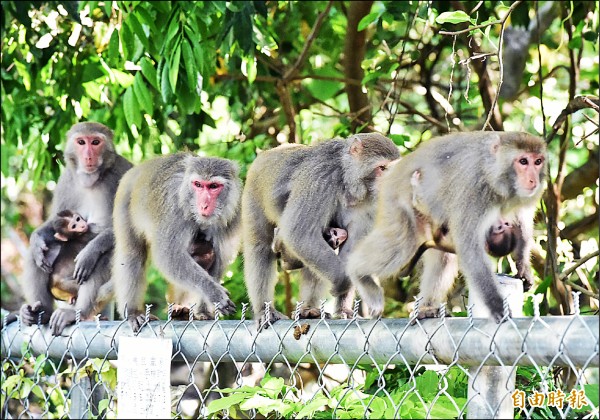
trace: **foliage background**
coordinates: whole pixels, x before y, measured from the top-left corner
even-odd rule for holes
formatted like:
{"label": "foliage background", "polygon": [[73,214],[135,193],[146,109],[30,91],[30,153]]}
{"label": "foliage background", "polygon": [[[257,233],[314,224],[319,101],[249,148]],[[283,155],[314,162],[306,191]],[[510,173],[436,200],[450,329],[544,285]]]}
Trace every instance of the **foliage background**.
{"label": "foliage background", "polygon": [[[598,309],[598,257],[569,270],[575,260],[598,250],[598,2],[420,1],[324,1],[164,2],[118,1],[112,2],[2,1],[2,126],[1,130],[2,308],[15,309],[23,302],[18,280],[29,233],[42,222],[63,163],[62,142],[67,129],[77,121],[96,120],[114,129],[118,151],[134,163],[159,155],[186,149],[205,155],[228,157],[239,162],[243,173],[259,151],[286,142],[306,143],[361,131],[376,131],[389,135],[405,154],[430,137],[456,130],[524,130],[550,140],[550,183],[537,217],[534,265],[538,279],[537,288],[528,294],[527,312],[535,295],[543,301],[543,313],[573,313],[570,289],[581,290],[583,312]],[[417,291],[412,279],[393,279],[387,286],[387,316],[405,316]],[[237,258],[225,280],[235,302],[248,302],[242,276],[242,259]],[[288,312],[297,297],[295,276],[283,273],[277,305]],[[147,300],[164,308],[165,283],[157,272],[151,272]],[[579,96],[590,98],[581,109],[573,108],[560,120],[561,112]],[[498,261],[499,270],[515,273],[511,258]],[[456,292],[456,311],[463,309],[461,288]],[[523,66],[510,63],[522,55]],[[543,30],[528,31],[537,24]]]}

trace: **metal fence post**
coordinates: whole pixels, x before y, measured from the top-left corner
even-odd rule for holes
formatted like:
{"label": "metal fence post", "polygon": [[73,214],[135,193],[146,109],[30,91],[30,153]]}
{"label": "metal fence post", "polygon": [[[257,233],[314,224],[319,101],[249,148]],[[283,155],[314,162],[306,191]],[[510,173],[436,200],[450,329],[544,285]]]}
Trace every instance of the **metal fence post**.
{"label": "metal fence post", "polygon": [[[516,369],[510,367],[483,366],[469,368],[469,377],[467,419],[493,418],[510,419],[514,418],[514,406],[511,398],[506,396],[515,390]],[[497,275],[499,292],[507,301],[513,317],[521,317],[523,302],[523,284],[521,279],[517,279],[504,275]],[[489,312],[482,298],[469,289],[469,304],[473,306],[473,317],[489,317]]]}

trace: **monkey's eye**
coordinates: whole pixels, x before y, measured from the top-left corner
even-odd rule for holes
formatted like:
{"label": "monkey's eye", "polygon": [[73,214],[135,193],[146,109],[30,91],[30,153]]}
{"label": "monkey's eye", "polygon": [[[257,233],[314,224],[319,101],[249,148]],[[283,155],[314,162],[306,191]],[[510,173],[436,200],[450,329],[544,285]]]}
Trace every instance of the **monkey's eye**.
{"label": "monkey's eye", "polygon": [[520,164],[523,165],[527,165],[528,163],[528,162],[527,158],[521,158],[519,161]]}
{"label": "monkey's eye", "polygon": [[80,217],[76,217],[76,219],[74,219],[78,222],[81,220]]}
{"label": "monkey's eye", "polygon": [[81,145],[85,145],[85,140],[80,138],[78,139],[77,140],[77,144]]}
{"label": "monkey's eye", "polygon": [[215,183],[212,183],[209,185],[209,189],[215,189],[219,188],[219,184]]}
{"label": "monkey's eye", "polygon": [[96,138],[97,139],[93,139],[91,143],[92,145],[96,146],[100,144],[100,140]]}
{"label": "monkey's eye", "polygon": [[197,188],[201,188],[201,184],[200,181],[193,181],[194,186]]}
{"label": "monkey's eye", "polygon": [[386,165],[380,165],[378,168],[379,170],[384,171],[388,168],[387,167]]}
{"label": "monkey's eye", "polygon": [[76,224],[73,224],[71,228],[72,229],[74,230],[76,228]]}
{"label": "monkey's eye", "polygon": [[543,163],[543,159],[540,158],[535,160],[535,165],[538,166],[542,164]]}

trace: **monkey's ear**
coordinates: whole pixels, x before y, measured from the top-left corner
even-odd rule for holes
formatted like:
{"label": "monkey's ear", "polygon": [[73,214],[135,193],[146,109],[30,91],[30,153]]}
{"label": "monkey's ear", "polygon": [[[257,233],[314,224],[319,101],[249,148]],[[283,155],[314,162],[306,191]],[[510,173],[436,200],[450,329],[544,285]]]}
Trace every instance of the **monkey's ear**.
{"label": "monkey's ear", "polygon": [[501,140],[500,136],[496,136],[491,143],[490,148],[491,153],[495,156],[501,146]]}
{"label": "monkey's ear", "polygon": [[354,156],[357,156],[361,154],[363,148],[363,144],[361,139],[358,137],[354,137],[353,141],[350,147],[350,154]]}
{"label": "monkey's ear", "polygon": [[64,241],[68,241],[68,238],[62,234],[58,232],[57,231],[54,235],[54,236],[57,240]]}

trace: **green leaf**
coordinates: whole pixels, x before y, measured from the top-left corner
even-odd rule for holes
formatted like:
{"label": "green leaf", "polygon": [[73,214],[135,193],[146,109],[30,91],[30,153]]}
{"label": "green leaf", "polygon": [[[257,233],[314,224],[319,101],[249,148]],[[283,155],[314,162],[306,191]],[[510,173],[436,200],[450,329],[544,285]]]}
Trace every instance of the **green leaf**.
{"label": "green leaf", "polygon": [[129,26],[127,25],[121,25],[120,36],[123,49],[123,55],[125,59],[130,59],[132,54],[134,53],[135,48],[135,44],[133,35]]}
{"label": "green leaf", "polygon": [[359,32],[362,31],[372,23],[378,20],[381,15],[381,12],[372,12],[362,18],[359,22],[357,26],[357,29]]}
{"label": "green leaf", "polygon": [[136,98],[140,108],[149,114],[152,114],[153,108],[153,104],[152,97],[145,84],[143,80],[142,73],[138,72],[135,77],[133,87]]}
{"label": "green leaf", "polygon": [[165,104],[169,103],[172,95],[172,91],[169,79],[169,68],[170,68],[168,60],[166,58],[160,62],[159,67],[159,72],[161,77],[160,84],[160,89],[162,98]]}
{"label": "green leaf", "polygon": [[177,80],[179,73],[179,66],[181,55],[181,44],[178,44],[170,58],[169,75],[169,80],[171,84],[172,91],[176,91]]}
{"label": "green leaf", "polygon": [[273,377],[265,377],[261,382],[261,386],[268,396],[272,398],[276,398],[280,394],[282,390],[285,385],[283,378]]}
{"label": "green leaf", "polygon": [[582,38],[581,36],[575,36],[569,41],[568,45],[569,49],[579,49],[581,48],[583,43]]}
{"label": "green leaf", "polygon": [[135,125],[137,127],[141,127],[141,117],[139,107],[132,88],[130,86],[125,92],[123,98],[124,112],[126,120],[129,126]]}
{"label": "green leaf", "polygon": [[470,22],[470,16],[463,11],[459,11],[447,12],[443,12],[436,18],[436,22],[440,24],[447,23],[458,24],[456,23]]}
{"label": "green leaf", "polygon": [[118,84],[122,86],[123,88],[127,88],[132,85],[134,80],[134,76],[128,73],[126,73],[120,70],[114,69],[112,69],[112,72]]}
{"label": "green leaf", "polygon": [[119,62],[120,53],[119,52],[119,32],[114,28],[111,35],[108,46],[108,57],[109,63],[113,65],[113,66]]}
{"label": "green leaf", "polygon": [[281,400],[268,398],[260,395],[255,395],[240,404],[240,408],[243,410],[257,409],[260,413],[266,416],[274,411],[281,412],[285,410],[287,405]]}
{"label": "green leaf", "polygon": [[[309,92],[316,98],[322,101],[328,100],[334,97],[343,87],[343,83],[331,80],[322,80],[314,78],[316,79],[307,79],[303,82],[306,86]],[[324,77],[333,77],[342,78],[343,76],[340,72],[333,67],[324,67],[315,70],[313,74]]]}
{"label": "green leaf", "polygon": [[144,4],[139,5],[141,6],[136,7],[135,12],[137,15],[138,21],[148,26],[151,33],[155,33],[158,31],[155,22],[154,18],[150,15],[149,11],[144,7]]}
{"label": "green leaf", "polygon": [[295,417],[300,419],[306,417],[311,417],[314,412],[319,409],[327,405],[329,399],[320,393],[318,396],[314,397],[312,401],[307,404],[297,413]]}
{"label": "green leaf", "polygon": [[159,90],[158,85],[157,72],[151,60],[147,57],[143,57],[138,64],[142,67],[141,68],[142,73],[148,82],[157,90]]}
{"label": "green leaf", "polygon": [[207,408],[208,410],[207,415],[229,408],[241,402],[250,398],[252,394],[242,393],[237,393],[231,395],[220,398],[221,399],[214,400],[209,404]]}
{"label": "green leaf", "polygon": [[195,92],[196,91],[197,79],[196,75],[198,71],[196,64],[195,58],[190,44],[187,38],[184,37],[182,44],[182,51],[184,63],[188,80],[188,85],[190,89]]}
{"label": "green leaf", "polygon": [[130,26],[131,29],[135,35],[143,45],[145,49],[149,48],[148,38],[144,30],[137,17],[137,9],[132,13],[130,13],[125,21],[126,24]]}
{"label": "green leaf", "polygon": [[257,70],[256,61],[253,56],[244,56],[242,60],[242,72],[247,78],[249,83],[252,84],[256,78],[257,74]]}

